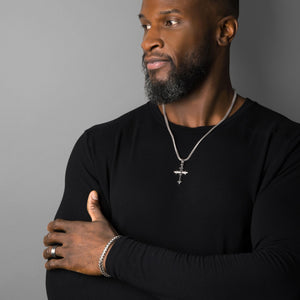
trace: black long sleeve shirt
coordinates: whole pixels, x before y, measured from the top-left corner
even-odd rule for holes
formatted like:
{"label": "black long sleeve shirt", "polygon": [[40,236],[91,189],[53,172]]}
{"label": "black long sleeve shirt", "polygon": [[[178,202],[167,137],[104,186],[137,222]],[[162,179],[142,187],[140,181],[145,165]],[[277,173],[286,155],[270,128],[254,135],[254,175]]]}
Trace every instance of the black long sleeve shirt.
{"label": "black long sleeve shirt", "polygon": [[[112,278],[87,276],[63,270],[47,271],[47,291],[49,299],[153,299],[250,300],[300,300],[300,125],[266,108],[248,98],[241,108],[232,116],[227,119],[200,144],[190,160],[185,163],[184,168],[188,173],[178,185],[178,175],[173,173],[180,166],[162,115],[157,106],[149,102],[112,121],[94,126],[85,131],[76,142],[67,165],[64,195],[55,218],[71,220],[90,220],[86,207],[87,196],[93,188],[99,192],[101,210],[122,237],[116,241],[107,257],[106,268]],[[207,126],[190,128],[170,123],[181,157],[186,157],[197,142],[211,127]]]}

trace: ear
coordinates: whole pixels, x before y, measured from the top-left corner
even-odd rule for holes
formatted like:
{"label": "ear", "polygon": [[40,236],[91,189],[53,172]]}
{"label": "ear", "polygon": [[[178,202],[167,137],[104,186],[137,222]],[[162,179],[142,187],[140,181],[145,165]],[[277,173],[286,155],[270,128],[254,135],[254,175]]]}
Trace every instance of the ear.
{"label": "ear", "polygon": [[238,22],[236,18],[232,16],[228,16],[223,18],[218,22],[217,27],[217,34],[216,39],[219,46],[229,46],[236,34],[238,29]]}

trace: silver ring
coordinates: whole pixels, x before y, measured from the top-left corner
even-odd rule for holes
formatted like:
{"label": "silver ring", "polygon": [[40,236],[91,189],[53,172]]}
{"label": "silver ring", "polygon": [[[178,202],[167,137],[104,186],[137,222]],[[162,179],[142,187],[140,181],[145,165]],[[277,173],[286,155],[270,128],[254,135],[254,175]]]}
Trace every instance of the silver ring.
{"label": "silver ring", "polygon": [[53,246],[52,246],[50,254],[51,254],[51,257],[55,259],[56,258],[57,258],[56,252],[56,248],[59,246],[57,245]]}

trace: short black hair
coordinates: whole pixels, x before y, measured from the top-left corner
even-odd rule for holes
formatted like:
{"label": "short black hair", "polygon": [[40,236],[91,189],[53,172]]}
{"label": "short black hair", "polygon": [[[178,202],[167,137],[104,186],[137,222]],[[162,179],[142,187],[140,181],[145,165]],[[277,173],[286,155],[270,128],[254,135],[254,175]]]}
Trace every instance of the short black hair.
{"label": "short black hair", "polygon": [[239,0],[209,0],[212,1],[214,5],[218,5],[220,9],[220,14],[222,14],[224,16],[233,15],[237,20],[239,16]]}

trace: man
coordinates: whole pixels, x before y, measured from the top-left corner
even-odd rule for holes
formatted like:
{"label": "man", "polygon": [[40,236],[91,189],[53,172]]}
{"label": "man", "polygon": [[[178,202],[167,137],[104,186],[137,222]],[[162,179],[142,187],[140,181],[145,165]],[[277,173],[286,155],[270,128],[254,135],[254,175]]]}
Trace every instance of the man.
{"label": "man", "polygon": [[144,52],[143,61],[146,79],[145,88],[149,102],[113,121],[94,126],[83,133],[75,145],[68,162],[64,195],[55,220],[48,225],[48,234],[44,237],[47,274],[47,291],[49,299],[237,299],[278,299],[293,300],[300,299],[300,189],[300,129],[299,125],[249,99],[237,95],[232,88],[229,75],[229,49],[238,27],[238,0],[143,0],[139,18],[145,31],[142,46]]}

